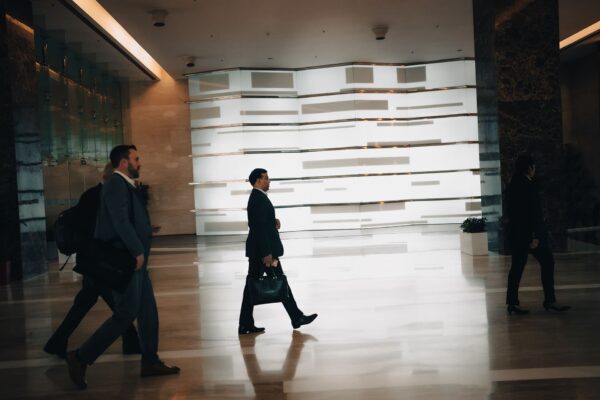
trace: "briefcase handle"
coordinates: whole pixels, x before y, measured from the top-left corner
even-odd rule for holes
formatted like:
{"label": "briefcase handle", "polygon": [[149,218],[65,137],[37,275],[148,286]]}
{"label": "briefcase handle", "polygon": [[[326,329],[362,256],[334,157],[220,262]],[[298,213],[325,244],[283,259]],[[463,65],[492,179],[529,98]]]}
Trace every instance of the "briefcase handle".
{"label": "briefcase handle", "polygon": [[[278,278],[278,274],[277,276],[274,271],[268,272],[273,268],[269,267],[267,268],[265,268],[265,270],[263,274],[259,279],[262,279],[260,280],[267,278],[276,279]],[[284,275],[283,273],[282,275]]]}

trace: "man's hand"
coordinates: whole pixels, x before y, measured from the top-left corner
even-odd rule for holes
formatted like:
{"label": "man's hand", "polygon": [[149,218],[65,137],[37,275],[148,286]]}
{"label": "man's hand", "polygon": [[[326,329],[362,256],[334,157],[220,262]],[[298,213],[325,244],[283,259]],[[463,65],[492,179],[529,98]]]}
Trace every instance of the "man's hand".
{"label": "man's hand", "polygon": [[273,262],[273,258],[271,254],[267,255],[268,256],[263,257],[262,261],[265,266],[270,267]]}
{"label": "man's hand", "polygon": [[532,249],[536,249],[539,245],[539,240],[537,239],[533,239],[529,245],[529,248]]}
{"label": "man's hand", "polygon": [[141,269],[144,263],[144,261],[145,259],[143,254],[141,254],[136,257],[136,264],[135,271],[137,271]]}
{"label": "man's hand", "polygon": [[275,219],[275,227],[278,231],[280,228],[281,224],[279,219]]}

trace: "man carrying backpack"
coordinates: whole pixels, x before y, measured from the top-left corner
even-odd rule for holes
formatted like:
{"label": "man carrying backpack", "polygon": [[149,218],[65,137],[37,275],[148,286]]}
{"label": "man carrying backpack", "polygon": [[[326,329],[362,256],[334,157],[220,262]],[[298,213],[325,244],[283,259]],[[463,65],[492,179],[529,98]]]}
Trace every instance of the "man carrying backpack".
{"label": "man carrying backpack", "polygon": [[[94,282],[91,278],[84,276],[82,282],[82,288],[75,297],[71,308],[60,325],[45,345],[44,350],[47,354],[55,355],[61,358],[65,359],[68,343],[68,339],[90,309],[96,304],[98,297],[102,297],[113,312],[115,305],[111,289],[102,286]],[[76,226],[68,226],[64,228],[72,231],[69,236],[78,236],[79,243],[92,240],[95,228],[97,212],[100,204],[100,196],[103,183],[99,183],[82,194],[72,213],[69,223]],[[132,323],[122,336],[123,340],[122,354],[140,354],[140,347],[137,332]],[[103,178],[104,184],[113,173],[113,168],[110,162],[104,167]]]}

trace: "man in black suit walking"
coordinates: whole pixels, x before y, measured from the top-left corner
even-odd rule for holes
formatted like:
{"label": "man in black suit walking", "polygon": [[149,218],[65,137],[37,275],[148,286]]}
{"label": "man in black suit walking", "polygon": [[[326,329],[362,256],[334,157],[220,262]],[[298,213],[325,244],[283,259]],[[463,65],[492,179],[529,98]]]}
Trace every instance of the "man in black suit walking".
{"label": "man in black suit walking", "polygon": [[165,365],[158,356],[159,325],[157,308],[154,293],[147,266],[151,246],[152,228],[147,210],[138,193],[134,179],[138,178],[141,165],[136,147],[132,145],[119,145],[111,150],[110,159],[115,171],[102,189],[100,206],[94,237],[98,239],[126,249],[135,260],[135,270],[127,287],[123,293],[113,291],[115,306],[113,313],[79,349],[68,352],[66,358],[70,379],[81,389],[87,388],[86,369],[120,336],[127,330],[133,321],[137,320],[141,351],[141,377],[177,374],[181,369]]}
{"label": "man in black suit walking", "polygon": [[[45,345],[44,351],[64,359],[67,351],[68,339],[92,307],[96,304],[98,297],[102,297],[112,311],[115,307],[113,296],[111,290],[93,281],[90,277],[84,276],[82,282],[82,288],[75,297],[73,304],[62,322]],[[113,173],[112,163],[107,163],[103,171],[103,182],[87,190],[82,194],[76,207],[78,218],[79,231],[86,241],[92,240],[94,235],[97,214],[100,204],[101,191],[104,183],[106,183]],[[122,334],[123,340],[122,348],[123,354],[139,354],[140,350],[137,332],[133,324]]]}
{"label": "man in black suit walking", "polygon": [[[246,255],[249,259],[249,266],[247,279],[251,277],[261,277],[267,268],[272,268],[275,275],[282,275],[283,271],[279,257],[283,255],[284,250],[279,235],[280,221],[275,218],[275,210],[267,195],[270,184],[269,176],[266,170],[258,168],[252,171],[249,177],[249,181],[253,188],[249,198],[247,209],[249,232],[246,243]],[[243,334],[263,332],[265,328],[255,326],[253,316],[253,304],[247,283],[244,290],[239,322],[238,334]],[[305,316],[298,308],[290,288],[289,297],[282,302],[289,316],[294,329],[310,323],[316,318],[317,314]]]}
{"label": "man in black suit walking", "polygon": [[516,161],[515,171],[508,188],[508,196],[509,237],[511,245],[512,263],[508,278],[508,282],[506,304],[508,313],[525,314],[529,311],[519,307],[518,288],[529,252],[535,257],[541,266],[541,277],[544,293],[543,307],[547,310],[562,311],[569,310],[569,306],[560,305],[556,303],[554,287],[554,259],[550,248],[548,234],[544,224],[539,194],[534,176],[536,171],[534,159],[528,154],[520,154]]}

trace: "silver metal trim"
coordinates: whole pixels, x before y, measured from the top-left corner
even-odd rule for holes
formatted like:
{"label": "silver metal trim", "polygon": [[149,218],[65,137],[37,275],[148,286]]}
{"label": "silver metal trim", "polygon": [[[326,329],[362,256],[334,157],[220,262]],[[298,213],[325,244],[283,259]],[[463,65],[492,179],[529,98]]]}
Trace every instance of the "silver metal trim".
{"label": "silver metal trim", "polygon": [[425,218],[442,218],[463,217],[467,217],[478,216],[482,215],[481,211],[475,211],[471,213],[467,213],[447,214],[442,214],[434,215],[436,214],[428,215],[423,215],[420,217]]}
{"label": "silver metal trim", "polygon": [[357,125],[343,125],[339,126],[330,127],[310,128],[302,128],[281,129],[259,130],[244,130],[224,131],[220,131],[216,134],[224,134],[245,133],[253,133],[257,132],[261,133],[284,132],[301,132],[319,130],[329,130],[336,129],[353,128]]}
{"label": "silver metal trim", "polygon": [[423,109],[432,108],[453,107],[459,107],[464,105],[464,103],[462,102],[456,102],[452,103],[444,103],[436,104],[424,105],[416,106],[400,107],[396,107],[396,110],[410,110]]}
{"label": "silver metal trim", "polygon": [[354,118],[323,121],[301,122],[277,123],[240,123],[199,127],[192,127],[191,132],[211,129],[217,129],[233,127],[241,127],[248,126],[252,127],[261,126],[301,126],[351,122],[383,122],[406,121],[406,122],[432,119],[436,119],[460,117],[468,117],[477,116],[479,113],[459,113],[455,114],[445,114],[432,116],[410,117],[395,117],[373,118]]}
{"label": "silver metal trim", "polygon": [[[474,200],[481,199],[481,196],[472,196],[470,197],[439,198],[421,199],[409,199],[385,201],[360,202],[348,203],[310,203],[290,205],[276,206],[273,208],[280,209],[307,207],[321,207],[344,206],[359,206],[375,204],[418,202],[445,201],[464,200]],[[213,209],[197,209],[189,210],[192,212],[211,212],[234,211],[245,211],[247,208],[217,208]]]}
{"label": "silver metal trim", "polygon": [[363,89],[359,88],[354,88],[342,89],[337,92],[330,92],[301,95],[292,95],[284,93],[280,95],[274,95],[271,93],[264,93],[266,95],[250,94],[246,91],[231,92],[219,95],[217,94],[213,97],[204,97],[200,99],[188,100],[183,103],[189,104],[201,103],[209,101],[226,100],[248,98],[270,98],[303,99],[307,98],[331,96],[351,94],[406,94],[441,91],[468,89],[476,89],[477,85],[459,85],[445,87],[431,88],[427,89],[422,87],[408,88],[367,88]]}
{"label": "silver metal trim", "polygon": [[397,222],[379,223],[361,224],[361,228],[367,228],[388,227],[398,226],[409,225],[424,225],[428,223],[428,221],[426,220],[415,220],[411,221],[399,221]]}
{"label": "silver metal trim", "polygon": [[245,116],[243,115],[252,116],[276,115],[298,115],[300,111],[294,110],[241,110],[239,115]]}
{"label": "silver metal trim", "polygon": [[423,65],[452,62],[465,61],[475,61],[475,57],[458,57],[456,58],[452,58],[418,62],[406,63],[386,63],[368,62],[364,61],[360,62],[351,62],[328,64],[316,66],[296,68],[262,68],[240,67],[235,67],[186,73],[181,75],[186,77],[203,74],[226,71],[242,71],[246,70],[255,71],[299,71],[347,66],[392,66],[396,67],[409,66]]}
{"label": "silver metal trim", "polygon": [[235,152],[214,153],[202,154],[193,154],[188,157],[194,158],[217,157],[223,156],[238,155],[267,154],[294,154],[320,152],[353,150],[376,149],[405,148],[426,147],[446,146],[468,144],[478,144],[478,141],[461,141],[457,142],[449,142],[429,143],[411,144],[409,143],[401,145],[398,144],[382,145],[351,146],[334,148],[299,149],[273,150],[247,150],[241,149]]}
{"label": "silver metal trim", "polygon": [[[401,172],[377,173],[345,174],[347,175],[329,175],[319,176],[299,177],[277,178],[270,178],[270,180],[280,182],[281,185],[311,183],[322,183],[326,179],[349,178],[379,176],[393,176],[412,175],[435,174],[466,172],[468,171],[474,173],[479,171],[479,169],[458,169],[454,170],[445,170],[423,171]],[[237,180],[205,181],[187,183],[191,186],[195,186],[203,184],[220,183],[248,183],[247,179],[239,179]]]}

